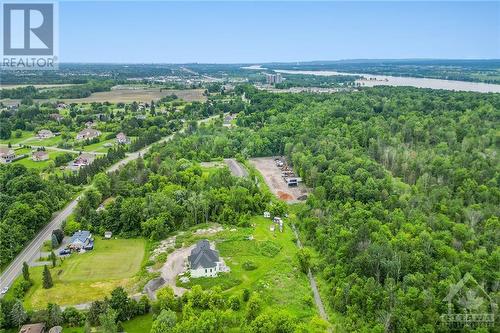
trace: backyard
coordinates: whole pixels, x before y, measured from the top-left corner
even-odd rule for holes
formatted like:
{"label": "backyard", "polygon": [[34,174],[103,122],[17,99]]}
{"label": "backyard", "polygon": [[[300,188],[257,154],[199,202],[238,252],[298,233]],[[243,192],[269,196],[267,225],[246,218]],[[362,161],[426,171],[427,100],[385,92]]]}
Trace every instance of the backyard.
{"label": "backyard", "polygon": [[60,305],[76,305],[104,298],[117,286],[122,286],[130,290],[134,283],[134,276],[140,269],[145,251],[145,241],[141,239],[125,239],[103,240],[96,238],[94,250],[81,254],[73,254],[68,258],[62,261],[60,265],[50,270],[55,285],[50,289],[43,289],[41,280],[43,267],[31,267],[30,271],[34,284],[27,293],[25,297],[25,305],[29,308],[45,308],[48,302],[56,303]]}
{"label": "backyard", "polygon": [[[251,220],[252,228],[239,228],[227,229],[214,235],[205,237],[215,242],[220,255],[231,269],[230,273],[222,273],[216,278],[201,278],[193,279],[184,284],[178,281],[177,286],[190,288],[194,285],[201,285],[204,289],[219,286],[223,289],[224,293],[240,295],[244,289],[248,289],[259,292],[266,304],[288,309],[300,318],[308,318],[316,314],[307,277],[297,267],[295,255],[298,250],[294,242],[294,236],[292,231],[286,223],[283,232],[275,231],[270,231],[271,220],[261,217],[253,217]],[[251,234],[254,239],[247,239]]]}

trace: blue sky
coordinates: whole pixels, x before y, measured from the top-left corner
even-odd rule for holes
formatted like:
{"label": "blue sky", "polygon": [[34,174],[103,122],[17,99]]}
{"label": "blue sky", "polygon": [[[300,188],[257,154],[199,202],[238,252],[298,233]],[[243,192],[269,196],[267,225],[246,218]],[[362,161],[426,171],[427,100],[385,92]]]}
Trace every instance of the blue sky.
{"label": "blue sky", "polygon": [[63,2],[59,3],[60,61],[67,62],[184,63],[189,62],[222,63],[253,63],[277,61],[298,61],[373,58],[468,58],[500,58],[500,3],[495,2],[308,2],[144,2],[115,1],[111,2]]}

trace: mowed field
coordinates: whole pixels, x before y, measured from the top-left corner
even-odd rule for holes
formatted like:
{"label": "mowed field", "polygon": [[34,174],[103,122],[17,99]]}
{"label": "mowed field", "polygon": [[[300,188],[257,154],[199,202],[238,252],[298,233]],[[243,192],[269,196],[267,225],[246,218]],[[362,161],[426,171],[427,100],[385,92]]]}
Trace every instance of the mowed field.
{"label": "mowed field", "polygon": [[203,96],[204,89],[170,90],[164,90],[160,91],[160,88],[144,88],[142,89],[115,89],[105,92],[101,92],[93,93],[90,97],[75,99],[63,99],[67,103],[80,103],[103,102],[117,103],[121,102],[125,103],[138,102],[150,103],[152,100],[155,101],[160,99],[160,98],[174,94],[183,100],[188,102],[197,101],[205,101],[207,97]]}
{"label": "mowed field", "polygon": [[133,277],[140,269],[145,252],[145,241],[141,239],[120,239],[106,240],[96,239],[94,250],[81,254],[73,254],[58,266],[50,270],[55,285],[50,289],[42,289],[42,275],[43,267],[30,267],[30,274],[34,284],[27,293],[25,299],[25,307],[37,309],[45,308],[49,302],[57,303],[62,306],[81,304],[104,298],[110,294],[112,290],[118,286],[122,286],[128,289],[133,285]]}
{"label": "mowed field", "polygon": [[[258,292],[266,305],[282,309],[286,309],[299,318],[308,319],[317,314],[316,308],[312,302],[312,295],[306,275],[299,270],[296,257],[298,249],[295,244],[295,238],[286,218],[283,232],[269,230],[272,223],[270,219],[257,216],[251,219],[252,228],[239,228],[227,229],[214,235],[195,237],[198,238],[207,238],[215,242],[217,251],[231,269],[229,273],[221,274],[216,278],[195,278],[186,283],[177,282],[177,286],[190,288],[195,285],[200,285],[205,289],[218,286],[222,288],[224,293],[231,295],[240,295],[246,289]],[[248,240],[250,235],[254,238]]]}

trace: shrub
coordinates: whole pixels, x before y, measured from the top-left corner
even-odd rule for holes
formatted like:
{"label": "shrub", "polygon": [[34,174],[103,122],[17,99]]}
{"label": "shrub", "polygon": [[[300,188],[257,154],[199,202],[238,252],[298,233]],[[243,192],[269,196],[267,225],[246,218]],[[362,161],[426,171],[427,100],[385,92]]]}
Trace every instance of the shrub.
{"label": "shrub", "polygon": [[264,241],[260,243],[259,244],[259,248],[260,252],[263,256],[270,257],[275,257],[281,250],[281,245],[273,241]]}
{"label": "shrub", "polygon": [[253,262],[251,261],[248,261],[244,262],[242,266],[244,270],[249,271],[251,271],[257,269],[258,266]]}

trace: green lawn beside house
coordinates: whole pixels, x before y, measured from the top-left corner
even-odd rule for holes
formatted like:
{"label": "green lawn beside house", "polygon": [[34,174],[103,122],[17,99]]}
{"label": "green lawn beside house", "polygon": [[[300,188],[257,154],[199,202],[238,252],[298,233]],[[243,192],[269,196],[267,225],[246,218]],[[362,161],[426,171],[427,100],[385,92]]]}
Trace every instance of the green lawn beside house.
{"label": "green lawn beside house", "polygon": [[42,275],[43,267],[30,267],[30,274],[34,284],[27,292],[24,303],[27,308],[36,309],[46,308],[48,302],[56,303],[62,306],[67,305],[75,305],[89,302],[109,296],[112,290],[118,286],[122,286],[129,290],[133,288],[135,280],[134,276],[139,272],[145,252],[146,241],[141,239],[122,239],[102,240],[96,236],[94,250],[81,254],[75,253],[65,259],[56,267],[50,269],[54,285],[51,289],[43,289],[42,284]]}
{"label": "green lawn beside house", "polygon": [[[277,227],[274,232],[270,230],[271,220],[260,216],[251,218],[250,223],[255,227],[247,228],[232,228],[226,225],[225,230],[214,235],[205,237],[216,243],[216,248],[226,264],[232,270],[228,273],[224,273],[215,278],[195,278],[184,284],[178,280],[177,285],[189,288],[195,285],[200,285],[205,289],[220,286],[226,294],[241,295],[244,289],[259,292],[266,305],[281,308],[285,308],[299,318],[309,318],[317,314],[307,276],[299,270],[296,260],[296,254],[298,250],[295,244],[295,238],[286,218],[283,233]],[[204,237],[192,237],[190,242]],[[249,265],[255,266],[255,269],[248,270]],[[247,239],[251,235],[253,239]]]}

